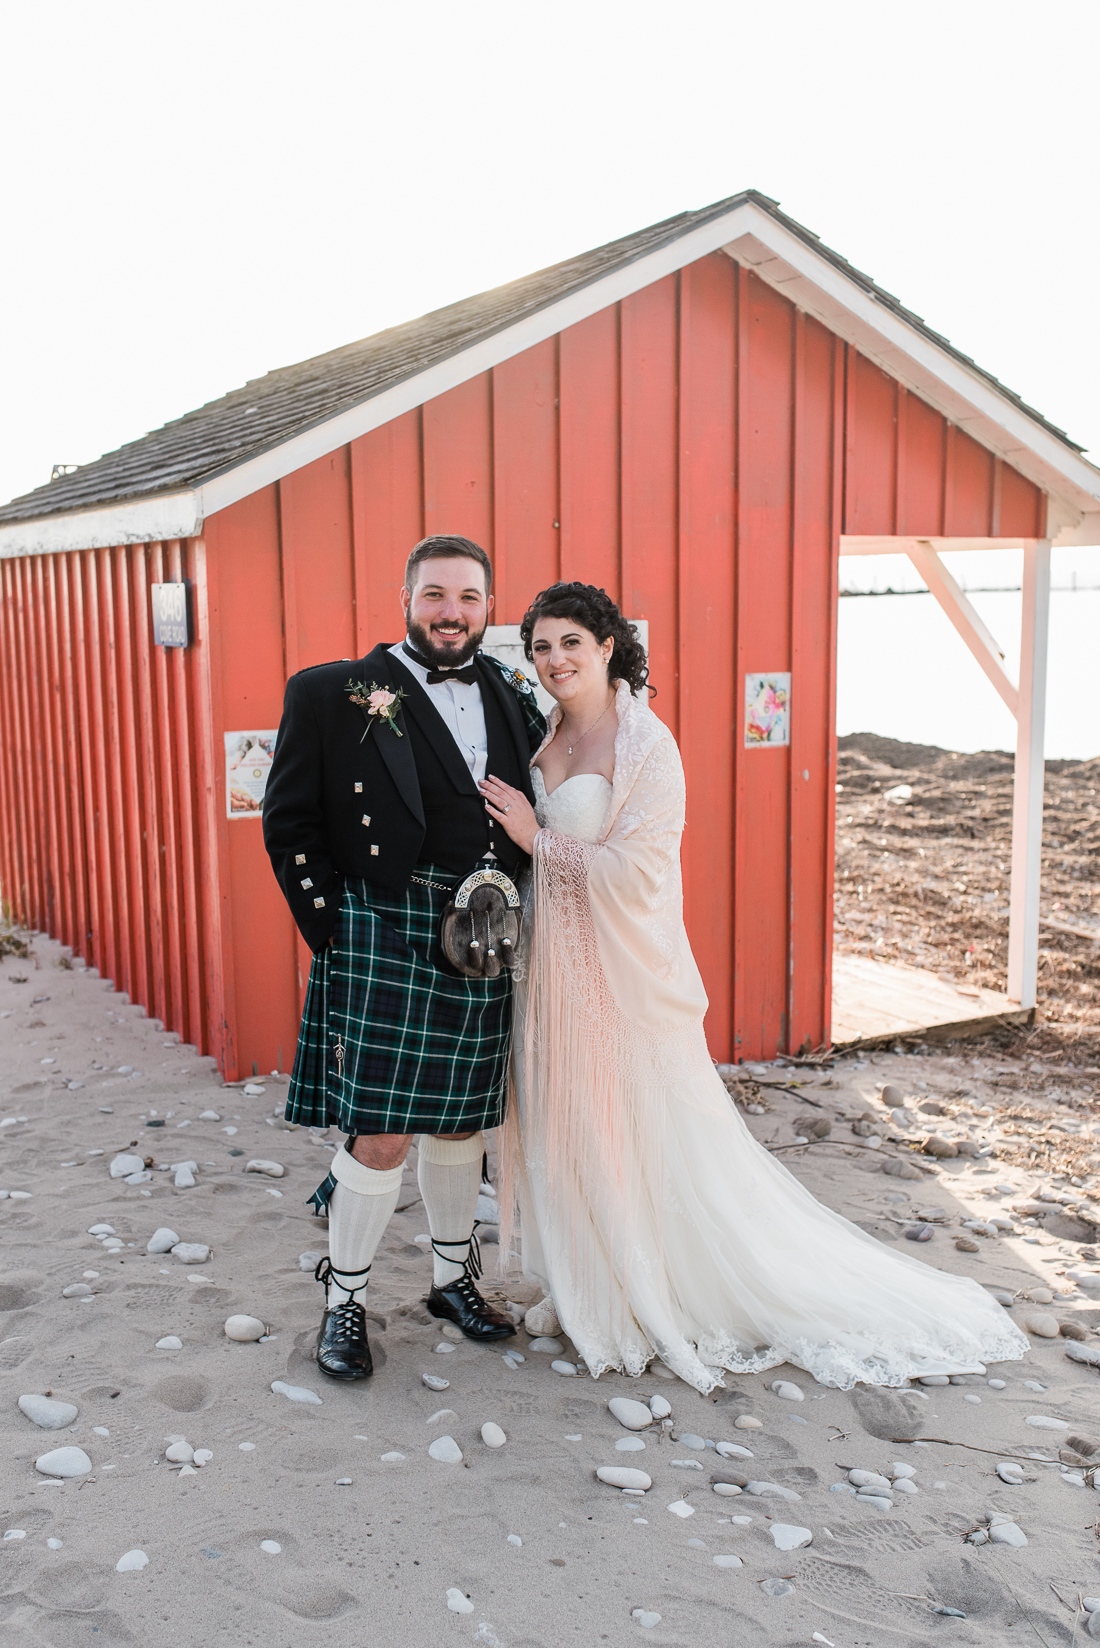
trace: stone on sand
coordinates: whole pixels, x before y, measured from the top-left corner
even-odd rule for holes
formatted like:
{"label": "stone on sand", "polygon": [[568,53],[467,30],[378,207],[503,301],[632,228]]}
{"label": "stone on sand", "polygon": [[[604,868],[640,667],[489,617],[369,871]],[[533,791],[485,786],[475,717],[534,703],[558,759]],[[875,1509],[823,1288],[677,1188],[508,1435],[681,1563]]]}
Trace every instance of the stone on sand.
{"label": "stone on sand", "polygon": [[783,1551],[794,1550],[810,1544],[813,1536],[811,1530],[794,1525],[772,1523],[770,1530],[776,1548]]}
{"label": "stone on sand", "polygon": [[672,1411],[670,1402],[663,1395],[656,1394],[650,1398],[649,1405],[650,1411],[654,1418],[659,1420],[669,1416]]}
{"label": "stone on sand", "polygon": [[[145,1163],[143,1158],[134,1154],[124,1152],[115,1156],[110,1164],[110,1176],[114,1179],[124,1179],[135,1173],[144,1171]],[[99,1234],[97,1229],[94,1233]]]}
{"label": "stone on sand", "polygon": [[254,1159],[247,1162],[243,1171],[262,1174],[270,1177],[279,1178],[284,1177],[285,1169],[283,1165],[267,1159]]}
{"label": "stone on sand", "polygon": [[763,1423],[760,1419],[752,1415],[743,1414],[737,1417],[734,1422],[735,1428],[744,1429],[750,1429],[761,1428]]}
{"label": "stone on sand", "polygon": [[639,1401],[624,1397],[616,1397],[609,1400],[608,1405],[609,1411],[624,1428],[635,1431],[643,1430],[654,1422],[654,1415],[648,1406]]}
{"label": "stone on sand", "polygon": [[795,1587],[788,1581],[779,1577],[770,1577],[759,1582],[760,1588],[765,1594],[773,1598],[781,1598],[794,1593]]}
{"label": "stone on sand", "polygon": [[804,1401],[804,1394],[800,1387],[790,1381],[778,1380],[773,1382],[770,1387],[776,1396],[784,1400],[799,1402]]}
{"label": "stone on sand", "polygon": [[694,1514],[694,1508],[686,1501],[682,1499],[671,1503],[667,1507],[668,1511],[680,1518],[685,1519]]}
{"label": "stone on sand", "polygon": [[995,1467],[998,1477],[1004,1482],[1011,1485],[1020,1485],[1025,1481],[1023,1465],[1013,1460],[999,1461]]}
{"label": "stone on sand", "polygon": [[1100,1345],[1083,1343],[1070,1339],[1066,1343],[1064,1348],[1066,1356],[1074,1361],[1095,1367],[1100,1367]]}
{"label": "stone on sand", "polygon": [[605,1484],[622,1489],[639,1489],[645,1491],[652,1487],[652,1478],[646,1473],[638,1469],[622,1466],[600,1466],[596,1472],[597,1478]]}
{"label": "stone on sand", "polygon": [[1022,1547],[1028,1544],[1027,1538],[1017,1524],[1010,1518],[1002,1513],[993,1513],[990,1518],[989,1527],[989,1538],[991,1543]]}
{"label": "stone on sand", "polygon": [[246,1313],[229,1316],[224,1325],[223,1332],[230,1340],[238,1342],[253,1342],[261,1338],[268,1331],[263,1321]]}
{"label": "stone on sand", "polygon": [[450,1381],[441,1377],[430,1374],[422,1374],[422,1383],[430,1390],[434,1392],[440,1392],[450,1388]]}
{"label": "stone on sand", "polygon": [[435,1439],[429,1446],[428,1452],[430,1457],[438,1462],[451,1463],[456,1464],[462,1462],[463,1457],[461,1449],[453,1437],[448,1434]]}
{"label": "stone on sand", "polygon": [[169,1335],[157,1341],[155,1345],[156,1349],[174,1351],[183,1349],[183,1341],[177,1336],[173,1335]]}
{"label": "stone on sand", "polygon": [[69,1446],[52,1450],[37,1458],[35,1462],[35,1469],[44,1475],[62,1478],[68,1478],[88,1475],[93,1468],[90,1458],[83,1450],[75,1446]]}
{"label": "stone on sand", "polygon": [[209,1245],[198,1243],[177,1242],[170,1250],[173,1256],[185,1265],[198,1264],[207,1262],[212,1254]]}
{"label": "stone on sand", "polygon": [[747,1482],[745,1491],[753,1495],[765,1497],[778,1497],[794,1501],[801,1500],[801,1495],[790,1489],[772,1482],[755,1480]]}
{"label": "stone on sand", "polygon": [[66,1298],[79,1297],[86,1297],[92,1294],[93,1290],[86,1282],[80,1282],[69,1285],[62,1290],[62,1297]]}
{"label": "stone on sand", "polygon": [[146,1251],[150,1254],[161,1254],[171,1251],[181,1240],[178,1234],[167,1227],[159,1227],[148,1241]]}
{"label": "stone on sand", "polygon": [[931,1134],[926,1137],[922,1145],[922,1149],[925,1154],[942,1159],[954,1158],[958,1156],[958,1149],[957,1145],[939,1135]]}
{"label": "stone on sand", "polygon": [[471,1614],[474,1610],[474,1605],[461,1590],[456,1587],[449,1587],[446,1593],[446,1604],[449,1611],[460,1614]]}
{"label": "stone on sand", "polygon": [[1067,1422],[1045,1415],[1028,1415],[1025,1419],[1025,1423],[1035,1428],[1051,1430],[1064,1430],[1068,1431],[1069,1427]]}
{"label": "stone on sand", "polygon": [[193,1461],[194,1453],[192,1446],[185,1441],[180,1441],[169,1445],[165,1452],[165,1457],[170,1463],[189,1464]]}
{"label": "stone on sand", "polygon": [[721,1554],[713,1557],[713,1564],[721,1568],[728,1569],[738,1568],[743,1566],[743,1562],[741,1558],[733,1554]]}
{"label": "stone on sand", "polygon": [[1057,1338],[1059,1334],[1059,1325],[1055,1317],[1047,1312],[1033,1311],[1027,1313],[1022,1320],[1022,1325],[1032,1335],[1047,1338]]}
{"label": "stone on sand", "polygon": [[277,1380],[272,1383],[270,1388],[274,1393],[283,1395],[288,1399],[294,1402],[317,1405],[322,1405],[322,1398],[315,1392],[307,1388],[295,1386],[283,1381]]}
{"label": "stone on sand", "polygon": [[890,1490],[891,1485],[887,1478],[881,1474],[860,1469],[851,1469],[848,1473],[848,1479],[850,1483],[858,1488],[871,1488],[880,1490],[885,1492]]}
{"label": "stone on sand", "polygon": [[79,1410],[75,1405],[34,1393],[19,1396],[18,1405],[25,1416],[40,1428],[51,1430],[62,1429],[72,1424],[77,1419]]}
{"label": "stone on sand", "polygon": [[116,1564],[116,1571],[122,1573],[141,1570],[147,1566],[149,1559],[147,1555],[139,1549],[134,1549],[125,1553]]}
{"label": "stone on sand", "polygon": [[741,1487],[733,1483],[718,1481],[711,1484],[713,1492],[723,1497],[735,1497],[741,1495],[743,1491]]}
{"label": "stone on sand", "polygon": [[640,1627],[647,1628],[653,1628],[661,1622],[662,1616],[657,1612],[640,1608],[636,1608],[631,1611],[631,1616]]}
{"label": "stone on sand", "polygon": [[530,1341],[529,1348],[532,1352],[547,1354],[553,1356],[561,1356],[565,1348],[560,1339],[547,1336],[540,1336]]}
{"label": "stone on sand", "polygon": [[490,1421],[483,1424],[481,1431],[482,1439],[486,1446],[493,1449],[497,1449],[505,1445],[507,1438],[503,1429],[494,1422]]}

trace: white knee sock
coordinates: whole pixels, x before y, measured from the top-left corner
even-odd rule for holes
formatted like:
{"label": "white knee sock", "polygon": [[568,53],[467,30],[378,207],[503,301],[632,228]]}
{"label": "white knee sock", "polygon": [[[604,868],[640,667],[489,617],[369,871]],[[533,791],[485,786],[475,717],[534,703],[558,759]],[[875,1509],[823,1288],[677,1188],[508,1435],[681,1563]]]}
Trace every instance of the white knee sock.
{"label": "white knee sock", "polygon": [[438,1287],[448,1286],[461,1276],[468,1256],[481,1180],[481,1166],[484,1149],[483,1133],[479,1132],[465,1140],[457,1141],[424,1135],[419,1140],[418,1184],[424,1203],[433,1240],[448,1255],[445,1259],[433,1248],[433,1282]]}
{"label": "white knee sock", "polygon": [[396,1205],[401,1188],[403,1165],[391,1170],[371,1170],[344,1150],[337,1151],[332,1170],[337,1182],[329,1202],[330,1261],[335,1271],[358,1273],[331,1280],[329,1303],[334,1307],[351,1299],[360,1304],[365,1304],[368,1271]]}

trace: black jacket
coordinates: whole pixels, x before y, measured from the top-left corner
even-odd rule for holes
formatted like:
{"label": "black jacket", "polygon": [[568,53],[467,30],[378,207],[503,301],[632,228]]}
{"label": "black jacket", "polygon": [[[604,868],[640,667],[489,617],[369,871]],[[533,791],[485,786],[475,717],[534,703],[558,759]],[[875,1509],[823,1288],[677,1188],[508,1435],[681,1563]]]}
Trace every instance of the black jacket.
{"label": "black jacket", "polygon": [[[505,871],[516,874],[528,861],[498,827],[493,830],[471,773],[450,732],[419,682],[382,644],[361,660],[317,665],[290,678],[263,806],[264,841],[275,873],[301,933],[314,954],[324,950],[335,928],[344,876],[357,877],[403,892],[416,863],[428,857],[461,875],[492,845]],[[479,655],[477,661],[489,743],[489,771],[533,798],[528,771],[530,757],[544,734],[544,725],[529,685],[495,660]],[[403,737],[349,701],[348,681],[404,690],[406,695],[394,720]]]}

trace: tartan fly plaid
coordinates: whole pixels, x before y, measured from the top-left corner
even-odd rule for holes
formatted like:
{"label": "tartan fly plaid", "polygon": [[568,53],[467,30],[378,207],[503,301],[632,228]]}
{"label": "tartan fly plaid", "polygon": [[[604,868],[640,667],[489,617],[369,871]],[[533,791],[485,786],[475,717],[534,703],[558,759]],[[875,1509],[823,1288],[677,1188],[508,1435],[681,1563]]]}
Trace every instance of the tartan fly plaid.
{"label": "tartan fly plaid", "polygon": [[470,1132],[499,1125],[502,1118],[505,1071],[511,1036],[511,979],[506,969],[496,980],[467,978],[447,970],[438,941],[439,921],[458,877],[429,864],[418,864],[413,874],[443,886],[431,888],[412,881],[403,894],[354,877],[346,880],[332,946],[313,959],[285,1115],[289,1121],[356,1134]]}

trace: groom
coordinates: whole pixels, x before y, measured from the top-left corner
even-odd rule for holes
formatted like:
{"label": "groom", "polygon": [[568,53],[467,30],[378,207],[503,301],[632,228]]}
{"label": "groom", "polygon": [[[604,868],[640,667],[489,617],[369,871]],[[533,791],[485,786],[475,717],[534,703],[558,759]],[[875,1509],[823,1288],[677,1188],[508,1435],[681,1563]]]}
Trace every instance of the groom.
{"label": "groom", "polygon": [[363,660],[319,665],[290,678],[263,810],[264,841],[295,921],[314,954],[286,1113],[291,1121],[337,1126],[349,1136],[313,1201],[329,1215],[330,1253],[317,1269],[327,1291],[316,1361],[334,1379],[364,1379],[372,1373],[364,1307],[369,1269],[400,1193],[403,1166],[413,1135],[419,1133],[418,1180],[431,1232],[434,1271],[427,1309],[477,1341],[512,1335],[511,1323],[486,1303],[475,1285],[480,1269],[473,1235],[486,1129],[500,1124],[511,1023],[511,977],[465,978],[448,965],[439,946],[439,921],[455,884],[486,860],[515,877],[528,860],[488,815],[477,785],[489,772],[531,797],[528,763],[545,730],[533,693],[522,677],[478,651],[493,607],[490,560],[480,546],[461,536],[432,536],[410,553],[401,598],[407,633],[403,643],[376,646]]}

